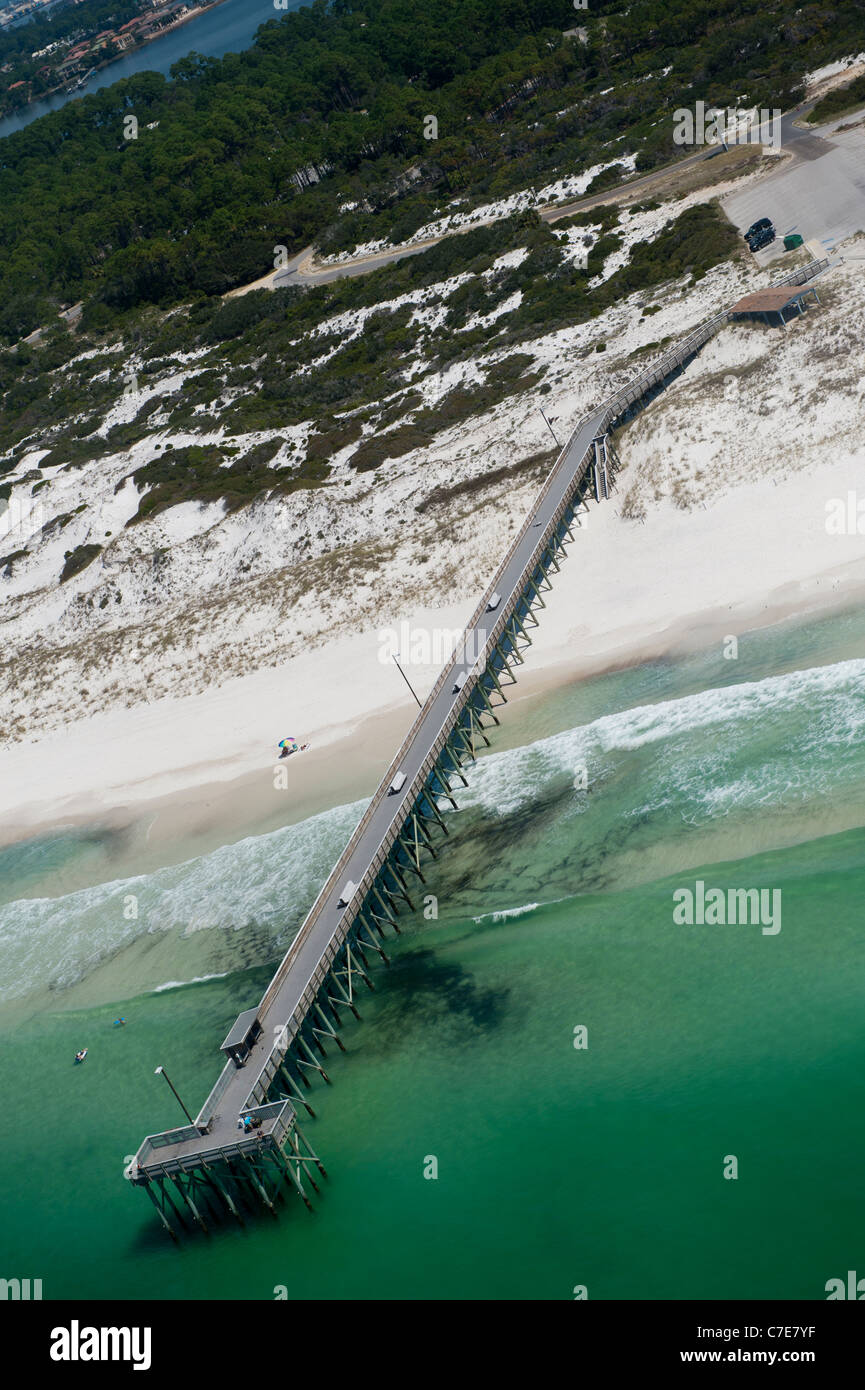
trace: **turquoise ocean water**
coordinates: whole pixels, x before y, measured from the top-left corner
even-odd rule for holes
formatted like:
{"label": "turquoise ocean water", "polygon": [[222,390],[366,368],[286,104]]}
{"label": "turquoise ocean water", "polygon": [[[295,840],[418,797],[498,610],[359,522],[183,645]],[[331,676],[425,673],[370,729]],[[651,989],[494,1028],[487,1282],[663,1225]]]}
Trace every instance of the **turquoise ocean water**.
{"label": "turquoise ocean water", "polygon": [[[104,882],[110,844],[98,825],[0,850],[0,1104],[0,1239],[4,1277],[42,1278],[45,1297],[270,1298],[278,1285],[292,1298],[570,1298],[579,1284],[594,1298],[822,1298],[826,1281],[860,1264],[863,1220],[863,912],[865,889],[865,616],[853,614],[745,635],[736,661],[715,650],[610,674],[507,709],[493,749],[471,773],[446,855],[426,875],[441,905],[438,920],[411,919],[345,1038],[348,1052],[329,1058],[332,1088],[316,1088],[317,1118],[304,1126],[331,1174],[313,1215],[289,1199],[278,1217],[170,1244],[145,1198],[122,1180],[123,1164],[145,1133],[177,1123],[181,1112],[153,1067],[162,1062],[190,1109],[197,1110],[219,1070],[218,1045],[238,1011],[254,1003],[364,806],[360,802],[254,837],[139,877]],[[703,879],[708,886],[781,890],[782,930],[766,936],[758,925],[680,926],[673,921],[673,892]],[[738,1180],[722,1177],[729,1155],[738,1159]],[[85,1067],[71,1065],[81,1045],[91,1049]],[[438,1179],[423,1178],[429,1157],[438,1159]],[[588,1047],[574,1048],[576,1027],[587,1028]]]}

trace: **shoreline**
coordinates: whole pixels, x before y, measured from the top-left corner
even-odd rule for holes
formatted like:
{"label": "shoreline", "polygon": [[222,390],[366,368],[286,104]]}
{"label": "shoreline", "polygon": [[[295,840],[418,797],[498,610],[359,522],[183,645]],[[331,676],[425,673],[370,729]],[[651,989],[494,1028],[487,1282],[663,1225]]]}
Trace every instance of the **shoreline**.
{"label": "shoreline", "polygon": [[[101,826],[144,844],[148,858],[182,838],[203,848],[279,827],[372,794],[417,711],[390,655],[397,650],[420,700],[428,694],[497,563],[509,519],[500,502],[495,513],[472,514],[472,533],[459,536],[453,569],[437,570],[424,585],[396,583],[401,573],[410,578],[411,551],[390,555],[390,583],[378,585],[374,564],[363,581],[376,595],[374,603],[344,602],[324,587],[303,622],[317,643],[274,665],[255,667],[256,645],[243,646],[234,671],[191,658],[187,687],[198,685],[197,693],[145,699],[149,687],[131,679],[99,713],[86,715],[71,705],[67,722],[0,749],[0,848],[50,834],[60,827]],[[773,438],[771,467],[742,444],[736,425],[744,407],[758,441],[767,393],[778,389],[776,372],[767,372],[766,345],[734,332],[708,349],[683,387],[627,427],[620,449],[626,460],[610,503],[581,511],[568,561],[550,592],[512,703],[618,669],[702,648],[783,621],[843,611],[865,596],[865,532],[847,516],[865,458],[855,422],[854,387],[846,377],[826,376],[819,400],[794,438]],[[810,389],[811,334],[791,331],[781,340],[787,393]],[[864,292],[854,267],[826,292],[826,314],[843,288],[853,324]],[[289,735],[311,749],[278,762],[278,742]],[[752,376],[753,396],[739,401],[735,371]],[[423,639],[424,664],[413,663],[415,632]],[[274,786],[275,768],[286,773],[284,786]],[[848,503],[840,530],[836,513]]]}
{"label": "shoreline", "polygon": [[[224,3],[226,0],[200,0],[196,7],[154,34],[143,43],[135,43],[132,48],[125,49],[94,65],[85,75],[82,87],[93,77],[115,63],[145,50],[155,42],[212,9]],[[79,89],[77,83],[79,79],[70,86],[61,84],[54,88],[45,90],[18,107],[0,113],[0,122],[27,111],[33,106],[59,96],[64,96],[68,100],[76,98],[76,93]]]}
{"label": "shoreline", "polygon": [[[0,849],[70,830],[98,829],[117,835],[123,844],[121,859],[131,857],[140,872],[206,853],[222,845],[302,822],[329,809],[370,797],[414,718],[417,705],[391,682],[393,697],[311,730],[309,752],[278,761],[274,745],[263,741],[225,761],[215,775],[210,762],[194,759],[129,783],[97,781],[100,760],[91,763],[91,784],[66,795],[61,804],[47,797],[0,806]],[[739,637],[780,624],[838,615],[865,598],[865,557],[843,584],[836,570],[814,577],[810,586],[793,594],[786,584],[749,605],[724,605],[678,613],[668,624],[651,632],[625,628],[577,655],[562,622],[568,605],[566,577],[546,598],[548,607],[508,705],[532,704],[574,684],[653,661],[679,657],[721,644],[733,628]],[[143,717],[158,740],[180,713],[200,723],[203,704],[218,703],[227,686],[196,696],[123,711],[103,762],[122,768],[123,740],[142,735]],[[6,788],[16,776],[10,762],[58,777],[63,745],[89,734],[98,744],[106,721],[118,722],[118,711],[68,728],[40,742],[0,751],[0,774]],[[345,643],[336,642],[285,665],[300,661],[324,668],[343,661]],[[409,668],[422,696],[434,682],[439,668]],[[228,682],[228,688],[251,682],[265,686],[276,673],[265,671]],[[235,719],[239,717],[241,692],[230,690],[228,703]],[[285,768],[285,788],[274,787],[274,770]],[[511,746],[504,714],[502,747]],[[440,610],[442,618],[454,625],[453,610]],[[87,748],[78,757],[91,760]]]}

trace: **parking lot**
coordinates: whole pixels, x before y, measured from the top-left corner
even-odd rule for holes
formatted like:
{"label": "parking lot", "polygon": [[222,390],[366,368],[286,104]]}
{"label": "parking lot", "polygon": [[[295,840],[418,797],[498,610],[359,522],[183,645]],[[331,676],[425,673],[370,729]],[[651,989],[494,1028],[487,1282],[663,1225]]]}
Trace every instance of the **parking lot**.
{"label": "parking lot", "polygon": [[[797,232],[806,241],[818,241],[826,252],[857,230],[865,230],[865,117],[857,114],[836,121],[812,134],[788,126],[781,147],[793,156],[784,160],[778,172],[723,200],[724,210],[743,234],[758,219],[767,215],[774,223],[777,240],[754,256],[761,265],[784,259],[783,236]],[[847,124],[851,129],[838,131]]]}

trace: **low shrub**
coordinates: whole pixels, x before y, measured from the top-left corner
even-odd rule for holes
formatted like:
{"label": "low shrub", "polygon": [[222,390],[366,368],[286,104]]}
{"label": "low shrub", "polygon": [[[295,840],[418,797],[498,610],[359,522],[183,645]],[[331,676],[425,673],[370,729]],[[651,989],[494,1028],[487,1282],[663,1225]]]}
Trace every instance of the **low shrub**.
{"label": "low shrub", "polygon": [[91,543],[81,545],[65,554],[65,562],[60,575],[60,584],[64,583],[87,568],[102,551],[102,547],[98,544]]}

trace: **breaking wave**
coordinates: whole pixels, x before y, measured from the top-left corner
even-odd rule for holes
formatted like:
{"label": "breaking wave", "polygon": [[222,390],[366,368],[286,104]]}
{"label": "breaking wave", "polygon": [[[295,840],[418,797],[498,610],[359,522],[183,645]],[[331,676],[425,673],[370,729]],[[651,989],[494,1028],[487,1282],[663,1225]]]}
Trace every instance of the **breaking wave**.
{"label": "breaking wave", "polygon": [[215,979],[226,978],[230,971],[214,972],[200,976],[196,976],[184,981],[168,981],[154,988],[149,992],[156,994],[185,988],[196,984],[208,982]]}
{"label": "breaking wave", "polygon": [[[670,824],[699,826],[790,804],[803,804],[865,786],[865,660],[856,659],[624,710],[528,745],[484,758],[469,772],[469,789],[459,788],[459,803],[500,819],[544,802],[566,815],[589,806],[593,815],[581,818],[581,850],[613,843],[632,825],[654,818],[663,837]],[[361,815],[365,801],[335,808],[300,824],[220,848],[213,853],[150,874],[106,883],[58,898],[20,899],[0,907],[0,955],[4,963],[0,999],[18,998],[37,988],[68,988],[142,936],[173,932],[183,939],[199,933],[258,931],[263,953],[285,947]],[[233,957],[204,952],[182,958],[202,972],[187,980],[168,977],[161,991],[208,979]],[[476,923],[527,915],[546,905],[541,899],[473,917]],[[585,769],[586,791],[575,789],[575,774]]]}
{"label": "breaking wave", "polygon": [[497,923],[531,914],[541,906],[548,905],[536,902],[517,907],[496,910],[473,917],[473,922],[477,924],[488,921]]}
{"label": "breaking wave", "polygon": [[274,944],[284,942],[287,930],[295,928],[345,844],[366,803],[360,802],[331,809],[302,823],[221,847],[213,853],[148,874],[104,883],[56,898],[19,899],[0,907],[0,956],[4,965],[0,999],[18,998],[38,987],[63,989],[81,980],[116,953],[144,935],[175,932],[185,938],[199,932],[237,932],[253,926],[267,930]]}
{"label": "breaking wave", "polygon": [[804,800],[862,778],[865,765],[865,660],[856,659],[628,709],[517,749],[483,758],[471,772],[469,789],[460,789],[460,805],[475,805],[489,813],[508,816],[537,801],[538,797],[584,774],[589,795],[629,767],[640,796],[631,809],[633,816],[675,805],[687,816],[710,820],[736,809],[772,805],[794,798]]}

